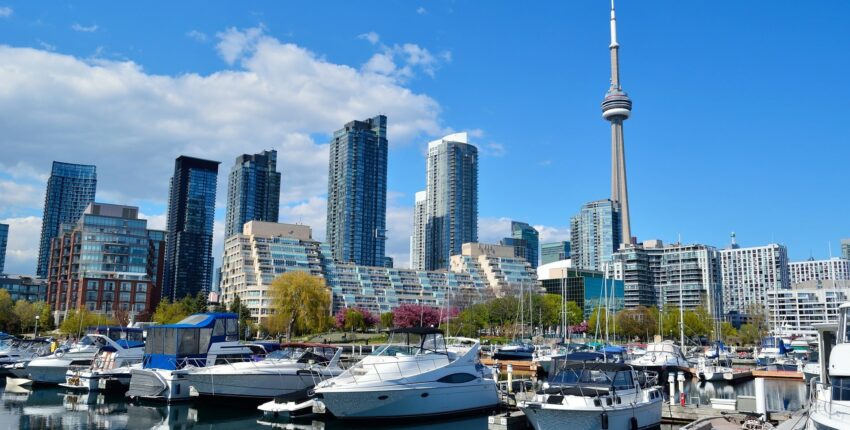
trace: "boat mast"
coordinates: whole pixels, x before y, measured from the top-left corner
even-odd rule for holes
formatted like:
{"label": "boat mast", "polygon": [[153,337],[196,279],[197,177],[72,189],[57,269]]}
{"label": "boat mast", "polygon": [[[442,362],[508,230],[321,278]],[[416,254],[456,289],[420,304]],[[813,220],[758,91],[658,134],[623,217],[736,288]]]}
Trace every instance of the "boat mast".
{"label": "boat mast", "polygon": [[684,322],[683,315],[684,317],[683,304],[683,261],[684,257],[681,237],[681,234],[679,234],[679,272],[680,277],[679,284],[679,301],[680,323],[680,344],[682,349],[685,349]]}

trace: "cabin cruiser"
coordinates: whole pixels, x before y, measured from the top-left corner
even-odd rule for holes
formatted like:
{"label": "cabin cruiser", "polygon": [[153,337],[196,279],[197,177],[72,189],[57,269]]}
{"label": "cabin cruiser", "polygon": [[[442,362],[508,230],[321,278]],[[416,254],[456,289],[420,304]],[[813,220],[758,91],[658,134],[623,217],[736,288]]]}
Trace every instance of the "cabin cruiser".
{"label": "cabin cruiser", "polygon": [[131,374],[131,366],[141,363],[144,355],[144,342],[122,340],[117,341],[114,345],[109,344],[102,346],[96,354],[91,366],[84,368],[69,369],[66,373],[66,382],[58,385],[66,388],[90,391],[100,391],[115,387],[123,390],[129,386]]}
{"label": "cabin cruiser", "polygon": [[[812,384],[813,392],[809,410],[809,419],[807,430],[836,430],[848,428],[850,421],[850,301],[839,306],[837,332],[834,324],[815,324],[819,337],[819,360],[821,364],[820,375],[814,379]],[[834,339],[835,345],[831,346]]]}
{"label": "cabin cruiser", "polygon": [[660,388],[654,386],[657,381],[657,373],[649,371],[639,371],[628,365],[612,363],[559,361],[554,373],[532,399],[520,402],[518,406],[536,430],[562,429],[566,427],[585,430],[606,429],[644,429],[657,427],[661,421],[663,396]]}
{"label": "cabin cruiser", "polygon": [[619,347],[615,347],[611,346],[602,348],[598,351],[585,344],[572,343],[560,346],[558,349],[552,351],[549,355],[541,355],[534,358],[534,360],[547,374],[550,373],[553,363],[559,360],[564,361],[588,361],[603,362],[622,363],[625,350]]}
{"label": "cabin cruiser", "polygon": [[481,365],[478,358],[480,345],[477,341],[468,348],[453,347],[450,351],[446,347],[442,331],[434,328],[417,327],[391,330],[389,342],[338,376],[320,383],[315,388],[316,396],[331,413],[342,419],[387,418],[408,418],[412,417],[455,414],[474,411],[493,409],[498,405],[496,383],[492,378],[492,370]]}
{"label": "cabin cruiser", "polygon": [[50,351],[50,346],[52,338],[39,337],[34,339],[11,339],[0,341],[4,346],[0,351],[0,376],[11,374],[10,370],[17,362],[28,362],[37,357],[47,355]]}
{"label": "cabin cruiser", "polygon": [[643,369],[659,371],[664,379],[667,371],[683,371],[690,374],[690,365],[679,347],[673,341],[667,340],[666,341],[651,343],[647,345],[647,350],[645,354],[628,362],[627,364]]}
{"label": "cabin cruiser", "polygon": [[65,382],[67,371],[72,368],[79,369],[91,366],[94,357],[101,348],[108,346],[118,349],[126,349],[138,346],[143,343],[143,334],[142,330],[119,327],[108,327],[103,330],[99,327],[92,330],[78,342],[71,345],[66,345],[59,348],[50,355],[33,359],[25,368],[25,372],[34,383],[41,384],[59,384]]}
{"label": "cabin cruiser", "polygon": [[201,313],[191,315],[175,324],[153,326],[148,328],[143,361],[141,368],[132,368],[129,391],[125,394],[131,398],[170,402],[180,400],[188,400],[190,395],[190,384],[184,372],[178,370],[192,367],[196,368],[249,360],[256,355],[265,355],[265,350],[260,345],[250,345],[239,342],[237,315],[232,313]]}
{"label": "cabin cruiser", "polygon": [[228,397],[262,399],[280,398],[290,400],[302,400],[308,397],[308,390],[312,389],[318,382],[340,375],[343,371],[339,364],[342,348],[318,343],[286,343],[280,345],[280,349],[269,353],[259,361],[243,361],[203,367],[192,367],[174,372],[185,378],[192,387],[202,396]]}
{"label": "cabin cruiser", "polygon": [[768,336],[763,338],[756,359],[757,366],[762,366],[775,365],[777,361],[782,361],[788,358],[788,354],[791,350],[786,344],[782,338],[778,336]]}
{"label": "cabin cruiser", "polygon": [[493,355],[492,359],[503,360],[518,360],[523,361],[532,360],[535,352],[535,346],[529,343],[521,342],[514,342],[507,345],[502,346],[497,349]]}

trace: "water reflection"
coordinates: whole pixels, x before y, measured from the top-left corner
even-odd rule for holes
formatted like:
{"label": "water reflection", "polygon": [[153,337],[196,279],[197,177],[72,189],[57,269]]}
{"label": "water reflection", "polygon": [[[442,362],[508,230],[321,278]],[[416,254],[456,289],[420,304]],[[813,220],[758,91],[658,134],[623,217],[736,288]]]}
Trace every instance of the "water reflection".
{"label": "water reflection", "polygon": [[[767,399],[767,408],[771,411],[795,411],[800,409],[807,403],[807,386],[801,382],[785,380],[774,380],[766,379],[765,388]],[[694,382],[686,383],[685,387],[686,397],[689,403],[693,403],[698,396],[701,405],[709,405],[711,398],[728,399],[733,399],[739,396],[755,396],[755,385],[753,380],[734,385],[719,382]]]}

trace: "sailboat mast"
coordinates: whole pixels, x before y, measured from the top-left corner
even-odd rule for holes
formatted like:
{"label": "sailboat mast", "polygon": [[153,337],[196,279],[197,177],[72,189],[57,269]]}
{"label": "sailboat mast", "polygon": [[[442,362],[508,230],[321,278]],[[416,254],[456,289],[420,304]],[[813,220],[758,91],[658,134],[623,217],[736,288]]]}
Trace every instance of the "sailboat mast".
{"label": "sailboat mast", "polygon": [[681,235],[679,235],[679,278],[680,276],[679,285],[679,296],[680,328],[680,344],[682,349],[686,348],[685,347],[684,326],[684,321],[683,317],[684,313],[683,308],[683,294],[684,290],[683,285],[683,262],[684,258],[683,249],[681,238]]}

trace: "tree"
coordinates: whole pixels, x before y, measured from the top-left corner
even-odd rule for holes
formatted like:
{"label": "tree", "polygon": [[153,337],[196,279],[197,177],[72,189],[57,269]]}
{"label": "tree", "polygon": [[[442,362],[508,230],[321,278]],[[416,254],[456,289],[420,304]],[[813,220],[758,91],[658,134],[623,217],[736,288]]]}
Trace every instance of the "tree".
{"label": "tree", "polygon": [[358,307],[353,307],[349,308],[343,308],[338,311],[335,317],[335,326],[349,331],[364,330],[377,324],[377,319],[372,313],[365,309]]}
{"label": "tree", "polygon": [[52,330],[55,328],[54,321],[51,308],[47,303],[43,301],[35,302],[35,308],[37,309],[39,317],[40,317],[38,325],[39,332],[44,332]]}
{"label": "tree", "polygon": [[198,291],[192,302],[192,313],[203,313],[208,312],[208,298],[207,294],[203,291]]}
{"label": "tree", "polygon": [[562,296],[553,294],[532,295],[532,314],[535,320],[540,319],[539,325],[546,327],[552,327],[559,326],[562,320],[561,315],[563,307],[562,304],[563,301]]}
{"label": "tree", "polygon": [[380,323],[382,328],[392,328],[393,326],[394,316],[392,312],[386,312],[381,314],[380,319]]}
{"label": "tree", "polygon": [[428,306],[416,304],[405,304],[398,307],[394,310],[394,325],[401,328],[418,327],[438,327],[441,321],[441,313],[438,309]]}
{"label": "tree", "polygon": [[489,322],[489,307],[485,304],[477,304],[468,307],[460,312],[454,323],[459,334],[469,337],[477,337],[480,331],[488,326]]}
{"label": "tree", "polygon": [[130,322],[130,314],[127,310],[116,308],[113,312],[113,317],[118,325],[124,326],[128,326]]}
{"label": "tree", "polygon": [[762,336],[762,332],[759,330],[757,325],[748,323],[742,325],[738,331],[738,336],[743,344],[748,345],[757,345],[761,340]]}
{"label": "tree", "polygon": [[639,338],[648,339],[649,335],[655,332],[657,323],[653,314],[647,307],[639,306],[636,308],[619,311],[616,316],[617,322],[617,329],[618,333],[628,338]]}
{"label": "tree", "polygon": [[112,318],[99,313],[93,313],[85,309],[79,309],[75,310],[70,310],[61,324],[59,328],[60,332],[69,335],[73,334],[78,335],[82,335],[86,328],[91,327],[105,325],[115,325],[116,323]]}
{"label": "tree", "polygon": [[680,327],[679,323],[680,319],[680,311],[678,307],[666,307],[661,310],[662,326],[662,336],[677,339],[679,338],[680,331]]}
{"label": "tree", "polygon": [[581,323],[584,319],[584,312],[582,308],[577,305],[574,301],[567,301],[566,306],[566,312],[569,325],[576,325]]}
{"label": "tree", "polygon": [[35,317],[38,313],[36,308],[33,303],[22,299],[19,299],[14,306],[14,313],[20,324],[21,332],[29,332],[34,330],[35,322]]}
{"label": "tree", "polygon": [[160,302],[152,317],[152,320],[160,324],[172,324],[180,321],[191,314],[182,302],[171,303],[167,297],[160,301]]}
{"label": "tree", "polygon": [[271,285],[271,293],[273,300],[274,315],[270,319],[269,324],[280,332],[286,332],[288,340],[293,334],[323,332],[327,327],[328,317],[330,313],[331,295],[323,279],[303,271],[292,271],[283,274],[274,280]]}
{"label": "tree", "polygon": [[738,337],[738,332],[732,324],[728,321],[724,321],[721,325],[720,329],[721,333],[721,339],[723,340]]}
{"label": "tree", "polygon": [[596,307],[588,320],[588,325],[587,330],[595,335],[604,336],[607,321],[609,329],[613,329],[614,315],[609,313],[608,309]]}
{"label": "tree", "polygon": [[700,306],[695,309],[686,311],[684,315],[684,327],[686,336],[692,337],[703,336],[708,336],[713,330],[712,324],[713,320],[711,316],[705,307]]}

